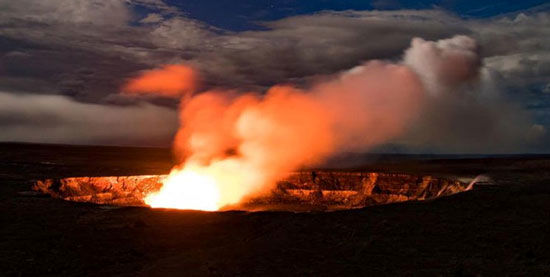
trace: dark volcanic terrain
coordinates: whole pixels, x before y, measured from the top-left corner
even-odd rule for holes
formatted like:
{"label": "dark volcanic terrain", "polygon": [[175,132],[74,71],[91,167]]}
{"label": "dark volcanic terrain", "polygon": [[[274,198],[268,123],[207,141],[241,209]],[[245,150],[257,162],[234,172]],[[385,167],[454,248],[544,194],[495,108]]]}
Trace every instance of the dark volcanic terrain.
{"label": "dark volcanic terrain", "polygon": [[183,276],[208,275],[453,275],[461,276],[478,275],[550,275],[550,155],[476,156],[369,155],[366,165],[353,169],[394,173],[428,174],[436,176],[473,177],[484,173],[493,180],[493,185],[477,185],[474,190],[428,201],[399,203],[333,212],[205,212],[109,206],[70,202],[29,193],[34,180],[78,176],[112,176],[148,174],[167,174],[172,165],[169,149],[69,146],[2,143],[0,147],[0,276],[71,275]]}

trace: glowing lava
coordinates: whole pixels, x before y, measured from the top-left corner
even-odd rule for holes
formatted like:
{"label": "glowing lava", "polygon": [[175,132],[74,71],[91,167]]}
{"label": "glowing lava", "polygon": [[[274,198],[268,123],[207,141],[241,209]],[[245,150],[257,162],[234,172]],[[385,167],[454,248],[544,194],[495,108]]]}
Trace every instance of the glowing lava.
{"label": "glowing lava", "polygon": [[213,211],[220,209],[220,194],[219,185],[216,179],[197,168],[186,168],[182,169],[173,169],[169,175],[165,180],[162,188],[159,192],[150,194],[144,199],[145,203],[154,208],[164,208],[187,209]]}
{"label": "glowing lava", "polygon": [[182,167],[175,167],[163,182],[163,185],[159,191],[149,194],[144,198],[144,202],[148,205],[154,208],[166,208],[200,210],[209,211],[216,211],[226,206],[236,204],[246,196],[257,191],[265,184],[261,182],[269,178],[264,174],[258,174],[261,170],[251,168],[250,165],[241,159],[231,158],[214,161],[207,165],[192,161],[188,162]]}

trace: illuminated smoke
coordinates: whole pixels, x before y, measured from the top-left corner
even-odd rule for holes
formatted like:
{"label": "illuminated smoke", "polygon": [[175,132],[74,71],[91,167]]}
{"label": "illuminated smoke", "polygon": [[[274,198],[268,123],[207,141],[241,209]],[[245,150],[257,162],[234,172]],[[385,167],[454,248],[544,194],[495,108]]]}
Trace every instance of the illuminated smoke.
{"label": "illuminated smoke", "polygon": [[186,92],[193,91],[196,87],[197,79],[197,75],[191,68],[180,65],[169,65],[162,68],[146,71],[136,78],[129,81],[123,89],[126,93],[145,94],[155,93],[171,97],[180,96]]}
{"label": "illuminated smoke", "polygon": [[[264,93],[217,90],[206,91],[182,100],[180,111],[180,127],[174,142],[175,151],[181,162],[173,171],[170,180],[177,179],[181,181],[165,183],[165,190],[146,199],[150,205],[160,207],[194,208],[180,201],[186,195],[198,193],[192,180],[181,180],[181,176],[193,176],[193,180],[208,180],[208,184],[216,183],[217,191],[199,202],[218,208],[237,203],[247,196],[267,191],[282,174],[305,165],[312,165],[342,151],[362,151],[403,134],[420,115],[429,94],[443,86],[455,86],[476,77],[478,69],[477,55],[470,48],[475,49],[475,41],[462,36],[432,44],[416,38],[405,56],[405,64],[396,64],[380,61],[371,61],[313,85],[308,89],[300,89],[287,85],[274,86]],[[182,95],[184,90],[195,88],[196,75],[190,68],[181,65],[148,72],[131,81],[127,87],[132,91],[143,92],[153,90],[165,95]],[[177,85],[165,85],[165,80],[177,80]]]}

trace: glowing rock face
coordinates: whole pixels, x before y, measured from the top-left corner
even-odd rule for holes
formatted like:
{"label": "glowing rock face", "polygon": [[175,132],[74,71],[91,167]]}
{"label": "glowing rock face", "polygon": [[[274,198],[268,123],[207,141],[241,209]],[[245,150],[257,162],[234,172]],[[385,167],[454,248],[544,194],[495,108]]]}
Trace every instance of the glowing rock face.
{"label": "glowing rock face", "polygon": [[104,177],[77,177],[37,181],[32,189],[55,197],[70,201],[127,206],[146,206],[162,208],[187,209],[213,211],[228,208],[232,209],[253,210],[269,209],[275,204],[291,204],[292,207],[317,205],[329,209],[357,208],[372,205],[406,201],[431,199],[470,190],[477,178],[473,181],[404,174],[398,174],[367,172],[341,172],[335,171],[297,172],[289,173],[278,182],[271,193],[258,197],[252,198],[233,206],[226,207],[228,196],[220,191],[217,177],[207,174],[199,169],[193,170],[176,170],[167,175]]}

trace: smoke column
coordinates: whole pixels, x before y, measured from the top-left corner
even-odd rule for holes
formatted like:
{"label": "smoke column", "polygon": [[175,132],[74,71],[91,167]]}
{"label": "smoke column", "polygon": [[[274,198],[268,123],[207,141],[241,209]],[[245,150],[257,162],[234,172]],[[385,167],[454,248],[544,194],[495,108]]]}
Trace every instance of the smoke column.
{"label": "smoke column", "polygon": [[[306,89],[300,89],[287,85],[276,85],[263,94],[251,92],[243,93],[237,91],[217,90],[206,91],[182,98],[180,110],[180,127],[174,141],[174,148],[181,162],[170,176],[181,176],[190,171],[198,174],[190,176],[198,186],[215,187],[216,193],[208,200],[213,204],[200,208],[213,210],[241,201],[244,197],[268,191],[281,175],[305,165],[313,165],[341,151],[362,151],[402,135],[419,116],[428,98],[444,87],[457,86],[476,77],[479,64],[475,52],[475,42],[467,37],[462,36],[432,44],[416,38],[405,56],[405,63],[392,63],[380,61],[371,61],[331,77]],[[146,72],[129,83],[130,91],[136,93],[155,91],[165,95],[179,95],[183,91],[198,87],[195,82],[197,74],[190,68],[180,65]],[[152,206],[186,208],[194,208],[180,203],[185,196],[196,193],[196,197],[202,197],[203,191],[196,191],[182,180],[166,182],[161,192],[147,198],[146,202]],[[177,80],[180,85],[167,87],[161,80]]]}

